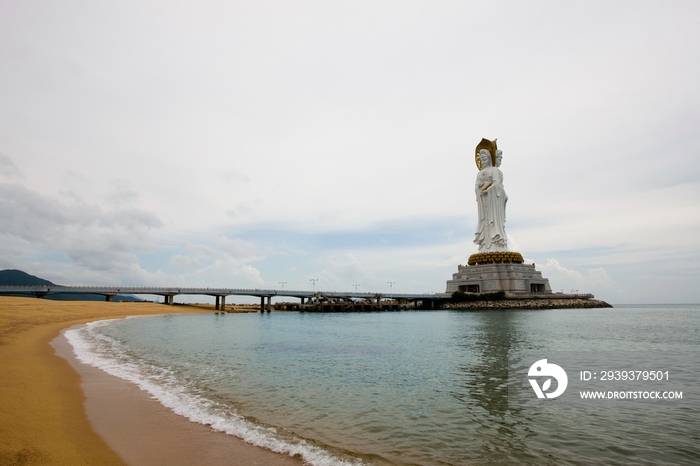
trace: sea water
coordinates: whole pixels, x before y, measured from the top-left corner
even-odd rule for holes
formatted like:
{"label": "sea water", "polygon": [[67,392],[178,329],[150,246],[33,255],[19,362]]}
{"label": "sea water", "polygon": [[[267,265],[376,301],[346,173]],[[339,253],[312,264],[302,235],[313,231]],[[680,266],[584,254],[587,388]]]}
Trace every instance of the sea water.
{"label": "sea water", "polygon": [[514,311],[422,311],[367,313],[278,313],[167,315],[98,322],[65,333],[80,360],[135,383],[180,415],[277,452],[300,455],[308,464],[432,464],[698,464],[700,460],[700,399],[688,392],[683,400],[662,403],[590,404],[583,408],[551,403],[544,409],[520,409],[508,404],[508,358],[517,351],[628,352],[665,352],[676,355],[663,370],[687,370],[700,353],[700,305],[618,306],[612,309]]}

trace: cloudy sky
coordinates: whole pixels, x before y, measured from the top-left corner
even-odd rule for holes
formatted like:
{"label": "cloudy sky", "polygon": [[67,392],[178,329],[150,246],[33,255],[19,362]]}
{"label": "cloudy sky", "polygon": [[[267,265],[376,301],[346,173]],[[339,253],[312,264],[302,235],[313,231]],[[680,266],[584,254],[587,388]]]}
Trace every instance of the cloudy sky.
{"label": "cloudy sky", "polygon": [[520,252],[549,278],[554,291],[584,290],[613,303],[700,302],[700,3],[696,1],[582,1],[578,2],[406,1],[22,1],[0,1],[0,269],[15,268],[63,284],[210,286],[303,289],[339,290],[389,291],[418,292],[444,292],[446,279],[478,249],[472,242],[476,223],[474,146],[483,138],[498,138],[509,201],[506,226],[510,249]]}

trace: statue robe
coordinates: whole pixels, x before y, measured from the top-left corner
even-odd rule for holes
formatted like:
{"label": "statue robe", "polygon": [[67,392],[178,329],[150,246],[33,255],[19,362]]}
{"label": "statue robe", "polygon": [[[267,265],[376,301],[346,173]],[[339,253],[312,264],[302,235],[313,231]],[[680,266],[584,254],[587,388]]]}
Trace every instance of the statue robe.
{"label": "statue robe", "polygon": [[507,251],[507,237],[505,231],[505,213],[507,198],[503,184],[503,174],[497,167],[484,167],[477,175],[475,190],[478,207],[478,224],[474,242],[478,245],[480,252],[499,251]]}

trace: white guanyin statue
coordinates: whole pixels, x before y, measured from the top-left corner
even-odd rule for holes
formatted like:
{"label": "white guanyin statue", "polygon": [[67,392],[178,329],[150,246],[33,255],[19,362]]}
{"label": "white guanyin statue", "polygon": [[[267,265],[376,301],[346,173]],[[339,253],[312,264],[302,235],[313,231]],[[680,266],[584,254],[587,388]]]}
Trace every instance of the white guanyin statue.
{"label": "white guanyin statue", "polygon": [[[478,224],[474,241],[478,246],[480,253],[487,252],[508,251],[507,238],[505,231],[506,205],[508,199],[503,184],[503,174],[499,168],[501,163],[502,151],[496,149],[496,141],[492,142],[484,139],[477,148],[476,161],[479,172],[476,177],[475,190],[478,207]],[[490,148],[480,148],[485,146]]]}

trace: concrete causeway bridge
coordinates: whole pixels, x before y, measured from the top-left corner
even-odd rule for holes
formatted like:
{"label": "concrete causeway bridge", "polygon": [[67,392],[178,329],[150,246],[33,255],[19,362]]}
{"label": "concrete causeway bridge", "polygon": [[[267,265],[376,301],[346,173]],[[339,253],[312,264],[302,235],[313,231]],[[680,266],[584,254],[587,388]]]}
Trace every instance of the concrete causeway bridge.
{"label": "concrete causeway bridge", "polygon": [[39,298],[43,298],[49,295],[66,294],[93,294],[105,296],[106,301],[113,301],[116,295],[148,295],[163,296],[165,304],[173,305],[175,296],[184,295],[215,296],[215,306],[217,310],[225,308],[225,301],[228,296],[251,296],[260,298],[261,311],[270,308],[272,297],[287,297],[300,299],[302,310],[307,301],[324,299],[354,301],[359,300],[375,300],[378,305],[384,300],[401,300],[417,302],[422,300],[423,304],[434,308],[435,301],[450,298],[448,294],[430,294],[355,292],[311,291],[264,289],[161,287],[116,287],[38,285],[40,286],[0,286],[0,295],[11,296],[35,296]]}

